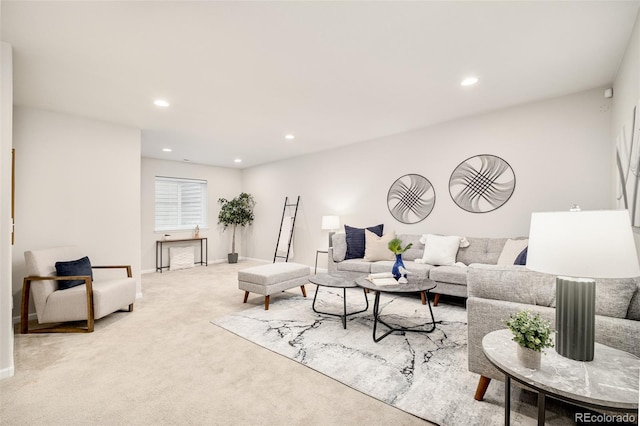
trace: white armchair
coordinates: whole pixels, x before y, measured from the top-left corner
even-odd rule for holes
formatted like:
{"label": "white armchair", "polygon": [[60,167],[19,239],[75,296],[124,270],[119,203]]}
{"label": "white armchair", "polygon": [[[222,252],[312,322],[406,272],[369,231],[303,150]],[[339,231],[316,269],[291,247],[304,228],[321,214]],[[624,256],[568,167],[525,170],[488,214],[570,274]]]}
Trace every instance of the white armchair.
{"label": "white armchair", "polygon": [[[56,262],[71,261],[79,259],[85,256],[78,247],[60,247],[41,250],[24,252],[28,276],[23,281],[21,312],[21,333],[54,332],[92,332],[94,328],[94,321],[118,310],[125,309],[132,311],[136,295],[136,282],[132,275],[130,265],[106,266],[91,266],[92,269],[109,269],[120,268],[126,270],[127,276],[122,278],[93,280],[90,275],[68,276],[56,276]],[[87,320],[86,328],[58,326],[29,330],[28,324],[29,302],[31,293],[33,293],[34,304],[39,324],[48,323],[60,323]],[[66,289],[59,289],[60,280],[81,280],[85,283]]]}

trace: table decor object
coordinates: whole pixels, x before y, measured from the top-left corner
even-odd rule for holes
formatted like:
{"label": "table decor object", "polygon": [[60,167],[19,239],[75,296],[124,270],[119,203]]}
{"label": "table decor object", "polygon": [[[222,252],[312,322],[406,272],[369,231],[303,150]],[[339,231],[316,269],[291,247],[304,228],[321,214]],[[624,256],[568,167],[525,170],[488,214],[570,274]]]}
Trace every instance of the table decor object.
{"label": "table decor object", "polygon": [[536,370],[540,368],[542,350],[549,347],[553,347],[553,341],[551,337],[551,331],[550,323],[539,316],[539,314],[533,314],[525,309],[515,314],[512,314],[508,320],[504,321],[514,336],[512,340],[518,343],[517,352],[518,359],[524,367],[530,368]]}
{"label": "table decor object", "polygon": [[392,272],[394,279],[399,280],[403,275],[401,269],[405,270],[404,274],[404,278],[406,279],[406,269],[402,259],[402,254],[412,247],[412,243],[407,244],[403,249],[402,245],[402,241],[398,238],[394,238],[389,242],[388,247],[391,251],[395,254],[396,258],[395,262],[392,268]]}

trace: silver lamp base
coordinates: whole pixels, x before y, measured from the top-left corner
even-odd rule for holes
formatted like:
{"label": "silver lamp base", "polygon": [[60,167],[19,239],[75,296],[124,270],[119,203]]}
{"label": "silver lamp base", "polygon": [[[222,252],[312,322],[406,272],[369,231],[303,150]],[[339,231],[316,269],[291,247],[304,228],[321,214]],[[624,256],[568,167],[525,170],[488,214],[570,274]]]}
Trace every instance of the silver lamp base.
{"label": "silver lamp base", "polygon": [[565,277],[558,276],[556,280],[556,337],[555,348],[557,353],[567,358],[579,361],[592,361],[594,356],[595,328],[595,295],[596,287],[595,280],[589,279]]}

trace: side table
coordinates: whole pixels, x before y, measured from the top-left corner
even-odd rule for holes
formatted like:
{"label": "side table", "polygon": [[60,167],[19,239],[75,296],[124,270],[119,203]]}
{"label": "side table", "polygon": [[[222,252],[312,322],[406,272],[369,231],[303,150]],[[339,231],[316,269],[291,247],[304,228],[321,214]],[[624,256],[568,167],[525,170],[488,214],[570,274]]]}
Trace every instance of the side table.
{"label": "side table", "polygon": [[553,349],[547,349],[542,357],[541,369],[534,370],[521,366],[516,355],[517,343],[512,340],[512,334],[507,328],[489,333],[482,340],[483,350],[488,360],[505,375],[505,425],[510,425],[510,395],[511,379],[536,390],[538,394],[538,425],[545,425],[545,396],[549,396],[585,407],[610,411],[637,412],[638,406],[640,358],[626,352],[596,343],[595,348],[594,360],[589,362],[575,361],[560,355]]}
{"label": "side table", "polygon": [[[358,288],[355,282],[356,278],[361,275],[360,273],[346,272],[335,272],[331,273],[323,273],[314,275],[309,277],[309,281],[314,284],[316,284],[316,289],[312,306],[314,312],[333,316],[337,316],[341,318],[344,330],[346,327],[346,317],[355,314],[367,311],[369,306],[367,295],[365,290],[363,288],[363,292],[366,304],[364,309],[347,313],[346,290],[348,288]],[[316,309],[316,302],[318,291],[321,286],[323,287],[342,288],[343,290],[343,313],[339,314],[320,311]]]}
{"label": "side table", "polygon": [[316,250],[315,263],[314,274],[317,274],[318,256],[321,252],[322,253],[328,254],[328,250],[324,249],[318,249]]}

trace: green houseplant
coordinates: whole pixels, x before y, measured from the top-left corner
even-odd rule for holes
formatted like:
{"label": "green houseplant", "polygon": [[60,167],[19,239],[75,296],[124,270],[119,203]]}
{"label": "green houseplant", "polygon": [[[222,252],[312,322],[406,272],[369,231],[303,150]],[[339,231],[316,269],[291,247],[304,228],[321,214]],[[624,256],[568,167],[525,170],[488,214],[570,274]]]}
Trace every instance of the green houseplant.
{"label": "green houseplant", "polygon": [[549,321],[542,319],[539,314],[533,314],[527,310],[523,310],[515,314],[511,314],[508,320],[504,321],[509,329],[514,334],[513,341],[518,342],[518,357],[524,367],[535,369],[539,369],[542,350],[554,346],[553,341],[551,336],[552,332]]}
{"label": "green houseplant", "polygon": [[403,249],[402,242],[399,238],[395,238],[389,241],[388,246],[389,250],[393,252],[396,256],[396,260],[392,268],[392,272],[393,276],[396,280],[400,279],[402,275],[400,268],[406,269],[404,264],[402,260],[402,254],[412,247],[412,243],[407,244]]}
{"label": "green houseplant", "polygon": [[232,244],[231,253],[228,254],[228,263],[237,263],[238,255],[235,250],[235,239],[237,226],[243,226],[250,225],[254,219],[254,214],[253,210],[255,202],[251,194],[243,192],[231,200],[220,198],[218,201],[221,207],[218,217],[218,223],[224,225],[224,229],[231,225],[232,229]]}

